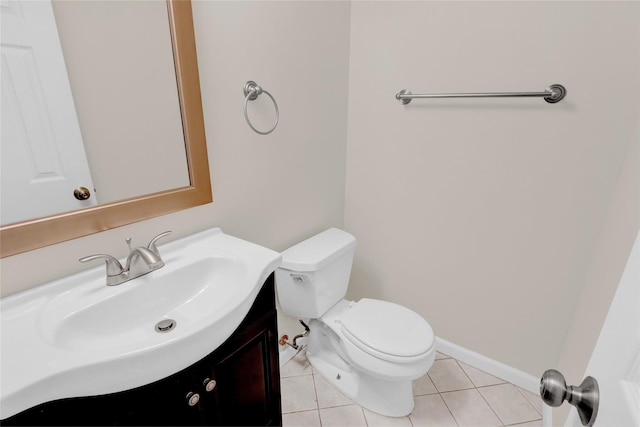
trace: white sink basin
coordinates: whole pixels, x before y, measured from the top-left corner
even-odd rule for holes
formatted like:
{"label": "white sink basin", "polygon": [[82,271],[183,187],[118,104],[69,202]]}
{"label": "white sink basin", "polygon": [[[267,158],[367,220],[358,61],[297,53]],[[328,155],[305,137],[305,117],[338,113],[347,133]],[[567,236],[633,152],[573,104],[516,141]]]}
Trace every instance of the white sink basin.
{"label": "white sink basin", "polygon": [[214,321],[225,314],[225,308],[234,296],[248,295],[256,284],[245,280],[243,264],[230,256],[213,256],[192,261],[183,258],[180,263],[174,259],[168,269],[157,270],[157,274],[142,276],[131,283],[126,282],[115,289],[102,286],[89,292],[79,289],[56,296],[43,306],[38,325],[44,338],[53,346],[65,349],[81,351],[132,350],[138,349],[141,343],[152,343],[171,337],[159,337],[154,325],[164,319],[173,319],[176,325],[170,332],[185,328],[199,328],[202,323]]}
{"label": "white sink basin", "polygon": [[[179,371],[204,357],[224,342],[241,323],[266,279],[280,264],[280,254],[260,246],[225,234],[216,228],[158,247],[166,266],[158,270],[117,286],[105,286],[105,265],[1,299],[1,356],[0,419],[6,418],[38,404],[61,398],[104,394],[125,390],[153,382]],[[158,331],[155,325],[164,320],[172,326],[166,331]]]}

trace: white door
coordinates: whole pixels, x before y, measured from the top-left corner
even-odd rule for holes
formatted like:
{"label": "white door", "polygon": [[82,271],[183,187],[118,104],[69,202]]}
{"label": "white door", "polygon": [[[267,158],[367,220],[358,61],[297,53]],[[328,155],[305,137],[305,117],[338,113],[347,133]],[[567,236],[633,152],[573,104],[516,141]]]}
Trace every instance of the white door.
{"label": "white door", "polygon": [[79,200],[74,197],[74,189],[81,186],[94,191],[70,87],[51,3],[47,0],[31,1],[1,0],[0,4],[1,16],[1,74],[2,110],[0,157],[1,164],[0,195],[0,222],[4,224],[78,209],[96,204],[95,194],[87,200]]}
{"label": "white door", "polygon": [[[594,427],[633,427],[640,426],[640,233],[636,238],[632,251],[586,371],[586,375],[596,378],[599,384],[600,400]],[[582,427],[576,411],[572,407],[566,426],[575,427]]]}

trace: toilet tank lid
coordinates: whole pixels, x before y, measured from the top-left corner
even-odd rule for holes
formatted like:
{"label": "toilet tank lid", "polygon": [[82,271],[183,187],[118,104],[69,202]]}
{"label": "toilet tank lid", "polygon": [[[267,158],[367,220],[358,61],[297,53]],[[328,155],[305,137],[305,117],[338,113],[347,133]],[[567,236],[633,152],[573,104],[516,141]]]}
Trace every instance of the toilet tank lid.
{"label": "toilet tank lid", "polygon": [[316,271],[331,262],[335,260],[356,246],[356,238],[345,231],[336,228],[332,228],[325,231],[299,243],[282,252],[282,261],[281,268],[294,271]]}

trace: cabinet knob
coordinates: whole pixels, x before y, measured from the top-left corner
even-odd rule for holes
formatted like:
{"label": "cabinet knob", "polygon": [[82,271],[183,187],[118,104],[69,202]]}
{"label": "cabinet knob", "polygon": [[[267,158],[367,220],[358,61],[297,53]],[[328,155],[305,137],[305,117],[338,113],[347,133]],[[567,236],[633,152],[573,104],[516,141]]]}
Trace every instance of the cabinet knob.
{"label": "cabinet knob", "polygon": [[187,401],[189,406],[193,406],[197,405],[200,399],[200,395],[197,393],[189,392],[186,396]]}
{"label": "cabinet knob", "polygon": [[206,391],[209,392],[213,391],[216,387],[217,384],[216,380],[210,379],[211,378],[206,378],[203,382],[203,384],[205,388]]}

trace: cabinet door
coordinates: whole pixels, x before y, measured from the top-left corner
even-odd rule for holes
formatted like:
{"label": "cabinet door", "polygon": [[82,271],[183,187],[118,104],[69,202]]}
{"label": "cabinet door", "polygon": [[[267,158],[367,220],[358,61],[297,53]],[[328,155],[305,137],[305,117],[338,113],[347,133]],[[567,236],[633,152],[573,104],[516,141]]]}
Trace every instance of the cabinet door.
{"label": "cabinet door", "polygon": [[202,425],[201,404],[195,399],[189,404],[190,398],[195,394],[201,395],[201,390],[197,386],[192,370],[188,369],[154,384],[150,387],[144,387],[144,393],[138,393],[139,398],[138,402],[129,405],[134,407],[120,419],[117,425],[152,425],[159,426]]}
{"label": "cabinet door", "polygon": [[278,354],[275,323],[276,319],[274,315],[263,323],[249,329],[239,337],[241,345],[237,341],[229,347],[234,349],[220,358],[202,374],[216,381],[216,388],[203,396],[202,406],[206,421],[216,425],[281,425]]}
{"label": "cabinet door", "polygon": [[187,396],[191,390],[195,391],[193,372],[185,371],[158,382],[131,390],[106,395],[65,399],[42,404],[2,421],[3,425],[83,426],[98,425],[130,426],[135,425],[175,425],[202,425],[200,405],[189,406]]}
{"label": "cabinet door", "polygon": [[[137,388],[107,395],[66,399],[42,404],[2,421],[2,425],[62,425],[66,426],[85,425],[248,425],[274,426],[281,425],[281,411],[277,330],[272,274],[265,284],[249,313],[238,329],[223,345],[195,364],[159,381]],[[199,401],[189,405],[189,393],[199,394]],[[205,380],[215,380],[215,387],[207,389]]]}

